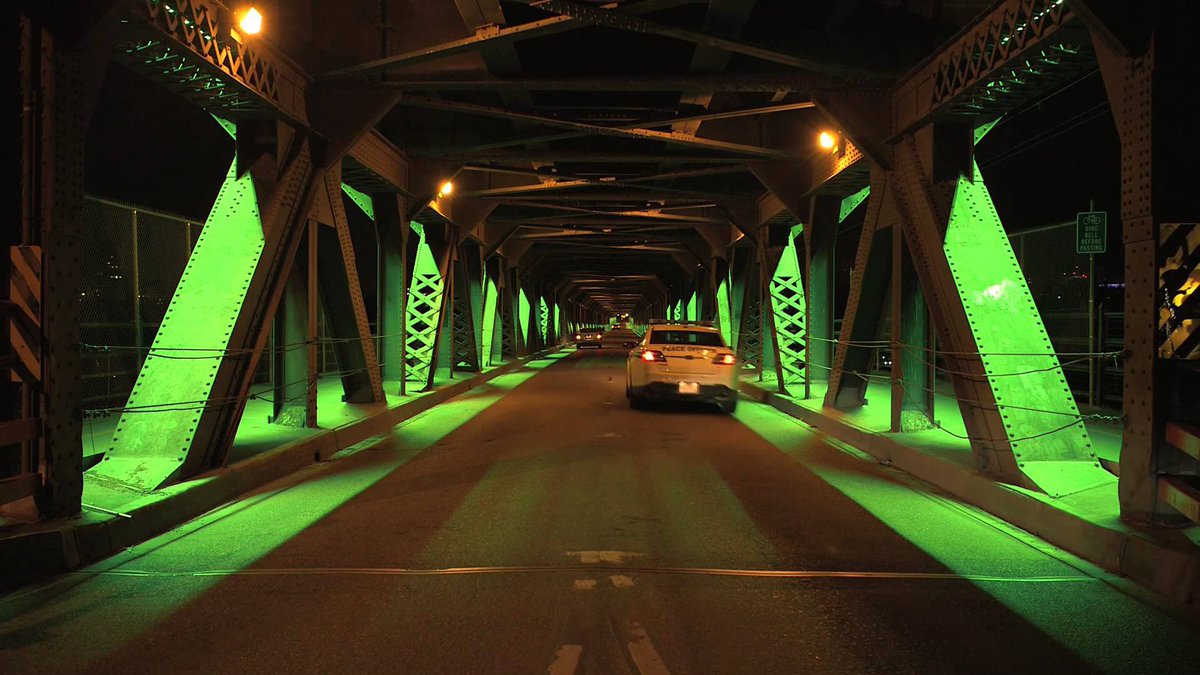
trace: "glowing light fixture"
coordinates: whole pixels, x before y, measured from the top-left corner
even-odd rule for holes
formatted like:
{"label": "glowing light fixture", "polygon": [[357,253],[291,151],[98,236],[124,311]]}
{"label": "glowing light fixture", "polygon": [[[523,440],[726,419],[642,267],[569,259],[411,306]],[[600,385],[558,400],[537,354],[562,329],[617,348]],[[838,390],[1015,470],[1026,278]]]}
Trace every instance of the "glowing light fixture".
{"label": "glowing light fixture", "polygon": [[818,143],[821,148],[832,151],[836,148],[838,144],[836,135],[827,131],[822,131],[818,138]]}
{"label": "glowing light fixture", "polygon": [[249,7],[241,16],[238,23],[241,33],[248,35],[253,35],[261,32],[263,23],[263,16],[259,10],[254,7]]}
{"label": "glowing light fixture", "polygon": [[453,192],[454,186],[451,181],[445,181],[440,185],[438,195],[440,197],[449,195]]}

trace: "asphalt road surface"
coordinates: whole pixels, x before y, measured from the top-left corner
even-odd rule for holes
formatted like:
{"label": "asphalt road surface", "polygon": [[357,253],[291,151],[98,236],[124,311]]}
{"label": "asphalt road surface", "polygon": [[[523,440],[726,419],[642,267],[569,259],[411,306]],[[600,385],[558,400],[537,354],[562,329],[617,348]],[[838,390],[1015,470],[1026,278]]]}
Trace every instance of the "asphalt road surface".
{"label": "asphalt road surface", "polygon": [[544,359],[403,424],[389,433],[91,568],[0,600],[0,673],[552,673],[1076,673],[1196,673],[1199,638],[1195,625],[1145,594],[1052,547],[935,491],[762,405],[745,400],[732,418],[704,408],[628,409],[624,397],[624,353],[605,349]]}

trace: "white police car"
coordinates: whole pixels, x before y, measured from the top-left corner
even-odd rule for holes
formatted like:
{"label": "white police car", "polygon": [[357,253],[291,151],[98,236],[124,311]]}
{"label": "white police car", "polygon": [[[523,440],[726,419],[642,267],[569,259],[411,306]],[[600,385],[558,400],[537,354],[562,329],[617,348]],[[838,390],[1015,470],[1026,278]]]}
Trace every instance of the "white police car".
{"label": "white police car", "polygon": [[652,323],[639,345],[631,351],[627,360],[627,395],[631,408],[637,408],[651,400],[693,400],[714,403],[725,413],[731,413],[736,409],[738,392],[738,366],[736,356],[726,344],[719,331],[709,325],[701,323]]}

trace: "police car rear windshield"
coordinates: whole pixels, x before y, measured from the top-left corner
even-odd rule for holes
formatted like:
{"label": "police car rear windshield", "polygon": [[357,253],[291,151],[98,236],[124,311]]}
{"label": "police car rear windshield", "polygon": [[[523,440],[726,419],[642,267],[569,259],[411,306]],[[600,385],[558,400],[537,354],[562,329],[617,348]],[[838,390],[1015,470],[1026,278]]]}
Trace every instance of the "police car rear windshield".
{"label": "police car rear windshield", "polygon": [[704,331],[676,330],[661,330],[657,329],[651,331],[650,344],[670,344],[704,346],[719,347],[724,345],[719,333]]}

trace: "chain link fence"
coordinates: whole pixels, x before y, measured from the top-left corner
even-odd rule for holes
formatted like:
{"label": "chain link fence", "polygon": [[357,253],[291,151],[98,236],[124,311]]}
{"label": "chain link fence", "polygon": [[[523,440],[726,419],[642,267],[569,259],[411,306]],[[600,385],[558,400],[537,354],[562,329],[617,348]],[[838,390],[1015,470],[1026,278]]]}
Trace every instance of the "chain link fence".
{"label": "chain link fence", "polygon": [[[1008,235],[1014,252],[1022,269],[1055,351],[1059,353],[1065,376],[1078,404],[1082,407],[1118,409],[1122,407],[1123,368],[1118,354],[1123,348],[1123,282],[1121,253],[1119,249],[1093,255],[1076,253],[1075,223],[1071,221],[1034,228]],[[891,360],[890,348],[881,345],[873,350],[871,371],[882,378],[890,375]],[[891,304],[887,302],[874,339],[887,342],[891,335]],[[938,393],[953,395],[949,380],[943,370],[944,360],[936,355]],[[850,278],[848,273],[838,279],[841,294],[848,294]],[[835,336],[840,335],[841,316],[834,321]]]}
{"label": "chain link fence", "polygon": [[83,404],[85,408],[120,406],[127,400],[145,355],[165,314],[202,224],[183,217],[89,196],[84,201],[83,251],[80,274],[80,333],[83,344],[80,373]]}

